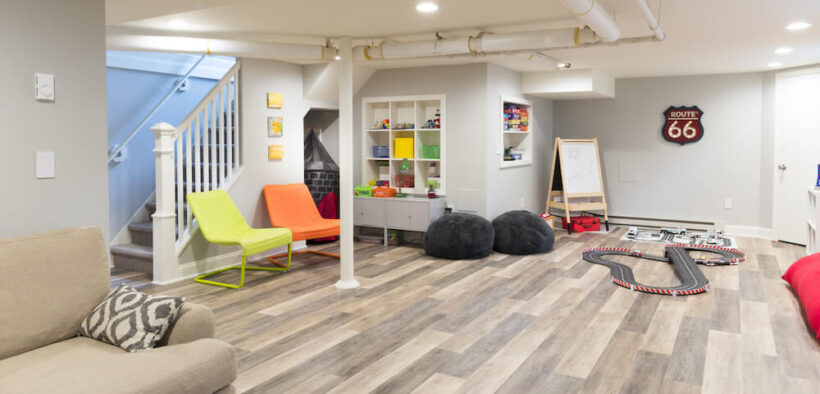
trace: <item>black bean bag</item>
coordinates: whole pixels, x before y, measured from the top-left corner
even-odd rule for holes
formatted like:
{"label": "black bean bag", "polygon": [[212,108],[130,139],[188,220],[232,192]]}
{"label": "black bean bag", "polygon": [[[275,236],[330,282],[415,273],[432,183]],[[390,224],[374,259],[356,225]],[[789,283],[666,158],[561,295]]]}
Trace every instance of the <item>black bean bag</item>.
{"label": "black bean bag", "polygon": [[494,250],[506,254],[523,255],[548,252],[554,244],[554,232],[539,215],[523,210],[508,211],[494,219],[492,223],[495,233]]}
{"label": "black bean bag", "polygon": [[463,213],[450,213],[439,218],[429,225],[424,237],[424,244],[425,252],[431,256],[449,259],[476,259],[485,257],[491,253],[494,240],[494,230],[490,222],[482,217],[475,215]]}

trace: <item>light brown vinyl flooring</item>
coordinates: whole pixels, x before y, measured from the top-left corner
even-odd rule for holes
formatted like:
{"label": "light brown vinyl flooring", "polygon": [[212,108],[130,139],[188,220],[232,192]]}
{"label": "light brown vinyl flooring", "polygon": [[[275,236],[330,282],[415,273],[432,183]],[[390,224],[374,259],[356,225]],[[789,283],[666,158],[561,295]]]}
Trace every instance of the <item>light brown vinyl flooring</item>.
{"label": "light brown vinyl flooring", "polygon": [[[780,276],[804,251],[800,247],[750,238],[739,238],[739,246],[748,256],[739,266],[701,267],[712,283],[708,294],[673,297],[632,292],[611,283],[608,268],[581,260],[581,249],[598,246],[626,247],[661,255],[663,246],[619,241],[623,228],[609,233],[560,234],[551,253],[516,257],[494,253],[482,260],[452,261],[428,257],[418,247],[388,247],[356,243],[356,275],[362,286],[354,290],[337,290],[334,286],[339,272],[337,259],[311,255],[295,256],[292,270],[287,274],[249,271],[247,285],[239,291],[187,281],[169,286],[148,286],[144,275],[115,272],[111,282],[141,285],[149,292],[181,296],[212,308],[218,320],[217,337],[238,347],[239,375],[234,384],[239,392],[264,393],[449,393],[453,392],[548,393],[588,392],[593,393],[807,393],[820,391],[820,346],[807,326],[795,295]],[[638,280],[646,284],[667,285],[677,282],[671,264],[618,256],[633,269]],[[238,272],[222,273],[216,280],[237,280]],[[333,244],[313,248],[333,252],[338,248]]]}

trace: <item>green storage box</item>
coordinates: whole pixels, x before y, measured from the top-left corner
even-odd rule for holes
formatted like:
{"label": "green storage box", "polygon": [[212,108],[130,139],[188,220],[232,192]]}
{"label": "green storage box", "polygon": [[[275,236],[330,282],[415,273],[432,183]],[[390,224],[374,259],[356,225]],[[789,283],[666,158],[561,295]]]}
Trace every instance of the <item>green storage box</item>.
{"label": "green storage box", "polygon": [[440,157],[440,145],[423,145],[422,148],[422,154],[423,158],[432,159],[439,159]]}
{"label": "green storage box", "polygon": [[365,184],[363,185],[359,185],[354,188],[354,196],[365,197],[371,197],[372,195],[372,190],[371,186]]}

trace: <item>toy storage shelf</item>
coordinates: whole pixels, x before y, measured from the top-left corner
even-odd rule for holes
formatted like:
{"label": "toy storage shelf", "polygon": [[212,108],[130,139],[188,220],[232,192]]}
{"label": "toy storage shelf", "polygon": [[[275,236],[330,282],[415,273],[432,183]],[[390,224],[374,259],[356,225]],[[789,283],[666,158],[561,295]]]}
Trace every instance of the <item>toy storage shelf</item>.
{"label": "toy storage shelf", "polygon": [[[372,180],[380,180],[380,173],[387,173],[391,187],[396,187],[396,180],[403,157],[399,154],[406,155],[408,161],[413,168],[414,184],[412,188],[401,188],[404,193],[409,194],[426,195],[428,191],[428,180],[437,185],[434,189],[437,195],[446,196],[446,108],[445,95],[420,95],[416,96],[368,97],[362,99],[362,125],[363,131],[362,152],[362,183],[367,183]],[[406,152],[396,152],[396,138],[412,139],[412,149],[409,145]],[[387,157],[375,157],[373,146],[386,147]],[[429,119],[435,123],[436,113],[439,115],[438,127],[425,126]],[[438,146],[438,157],[436,157],[434,146]]]}
{"label": "toy storage shelf", "polygon": [[[498,152],[500,168],[507,168],[532,165],[532,159],[534,143],[533,142],[532,127],[534,118],[532,105],[532,101],[522,98],[501,95],[499,102],[499,145]],[[513,152],[520,154],[521,158],[517,160],[504,161],[505,149],[513,147]],[[505,114],[507,109],[517,109],[520,118],[515,120],[511,119],[505,122]],[[520,119],[524,117],[522,113],[526,113],[526,119]]]}

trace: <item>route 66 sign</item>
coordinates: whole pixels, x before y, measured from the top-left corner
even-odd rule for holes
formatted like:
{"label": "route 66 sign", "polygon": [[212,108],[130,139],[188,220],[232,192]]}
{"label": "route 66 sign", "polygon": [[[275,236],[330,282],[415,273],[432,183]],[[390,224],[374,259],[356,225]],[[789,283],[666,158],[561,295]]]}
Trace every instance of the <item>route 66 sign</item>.
{"label": "route 66 sign", "polygon": [[703,136],[703,126],[701,122],[703,111],[696,106],[683,106],[677,107],[671,106],[664,112],[665,122],[662,129],[662,137],[668,141],[683,144],[699,141]]}

